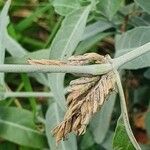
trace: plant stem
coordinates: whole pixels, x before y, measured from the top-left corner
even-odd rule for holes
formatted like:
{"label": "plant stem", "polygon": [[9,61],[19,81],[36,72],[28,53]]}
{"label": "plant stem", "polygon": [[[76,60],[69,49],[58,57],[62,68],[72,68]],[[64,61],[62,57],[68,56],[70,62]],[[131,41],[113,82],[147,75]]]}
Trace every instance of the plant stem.
{"label": "plant stem", "polygon": [[137,48],[136,48],[129,52],[121,56],[114,59],[113,58],[113,63],[116,69],[117,69],[126,63],[127,63],[132,60],[150,51],[150,42],[149,42],[145,44]]}
{"label": "plant stem", "polygon": [[[24,72],[31,72],[54,73],[71,73],[84,74],[99,75],[104,74],[108,72],[113,69],[111,65],[111,64],[107,63],[109,64],[103,64],[80,66],[62,65],[63,66],[53,65],[23,65],[1,64],[0,67],[0,72],[19,72],[17,73]],[[150,42],[144,45],[137,48],[117,58],[112,59],[112,62],[115,69],[117,69],[126,63],[146,53],[150,51]]]}
{"label": "plant stem", "polygon": [[111,70],[111,65],[109,64],[92,65],[82,66],[74,66],[68,65],[64,66],[66,65],[61,66],[55,65],[21,65],[3,64],[5,65],[0,65],[0,72],[10,72],[14,73],[19,72],[17,73],[26,72],[32,72],[37,73],[35,72],[50,73],[78,73],[95,75],[102,74],[106,73]]}
{"label": "plant stem", "polygon": [[128,116],[128,112],[127,110],[125,98],[121,82],[119,74],[117,70],[114,70],[114,71],[116,75],[116,80],[118,88],[120,98],[121,108],[121,112],[123,119],[125,127],[126,130],[129,138],[134,146],[136,150],[141,150],[141,149],[134,136],[131,128]]}
{"label": "plant stem", "polygon": [[32,97],[51,97],[54,95],[50,92],[4,92],[6,93],[2,92],[4,93],[0,92],[0,95],[3,95],[1,96],[5,98],[14,97],[25,97],[23,98]]}

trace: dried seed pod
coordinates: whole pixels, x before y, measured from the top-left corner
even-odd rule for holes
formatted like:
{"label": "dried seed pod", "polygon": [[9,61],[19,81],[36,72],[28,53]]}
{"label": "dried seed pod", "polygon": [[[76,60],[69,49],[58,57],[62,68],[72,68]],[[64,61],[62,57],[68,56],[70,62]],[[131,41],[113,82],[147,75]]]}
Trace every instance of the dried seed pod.
{"label": "dried seed pod", "polygon": [[[115,84],[115,77],[113,72],[110,72],[106,74],[101,76],[88,77],[90,82],[86,81],[84,83],[83,78],[71,82],[71,88],[75,89],[73,90],[68,91],[70,92],[67,98],[68,108],[64,118],[64,120],[59,126],[55,128],[53,132],[55,137],[56,137],[56,142],[58,143],[61,139],[65,139],[68,132],[69,134],[71,131],[77,134],[78,135],[84,134],[86,130],[87,125],[88,125],[91,118],[93,114],[94,114],[99,110],[110,93],[110,92],[114,90]],[[68,120],[72,120],[70,123],[72,127],[71,129],[66,131],[66,129],[64,128],[60,128],[63,129],[64,134],[62,134],[62,130],[55,130],[61,126],[66,126],[66,124]],[[79,87],[81,88],[76,88],[76,86]]]}
{"label": "dried seed pod", "polygon": [[[64,117],[64,121],[63,121],[57,126],[52,130],[54,136],[55,136],[57,144],[60,140],[65,139],[66,139],[67,134],[71,132],[73,132],[77,134],[78,135],[84,134],[91,118],[101,107],[107,98],[111,91],[113,91],[115,86],[115,77],[113,71],[108,73],[101,76],[94,76],[88,75],[86,78],[84,74],[76,74],[74,75],[83,76],[78,79],[74,80],[70,82],[70,86],[68,92],[69,92],[67,98],[67,104],[68,108]],[[49,60],[28,60],[29,63],[32,64],[55,65],[84,65],[95,64],[108,63],[109,56],[105,56],[105,57],[95,53],[87,53],[87,54],[76,56],[71,56],[67,61]]]}

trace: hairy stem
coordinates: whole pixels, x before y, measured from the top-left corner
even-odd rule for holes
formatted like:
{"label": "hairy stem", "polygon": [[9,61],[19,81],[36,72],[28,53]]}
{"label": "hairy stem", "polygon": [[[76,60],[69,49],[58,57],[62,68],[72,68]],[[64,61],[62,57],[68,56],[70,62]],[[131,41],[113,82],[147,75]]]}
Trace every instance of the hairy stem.
{"label": "hairy stem", "polygon": [[[111,65],[109,64],[92,65],[82,66],[73,66],[65,65],[61,66],[55,65],[15,65],[3,64],[5,65],[0,65],[0,72],[13,72],[11,73],[19,72],[17,73],[26,72],[34,72],[51,73],[78,73],[89,74],[93,75],[102,74],[106,73],[111,70]],[[100,71],[99,69],[100,67]]]}
{"label": "hairy stem", "polygon": [[51,97],[54,95],[50,92],[7,92],[3,93],[5,92],[0,92],[0,96],[5,97],[3,98],[16,97]]}
{"label": "hairy stem", "polygon": [[129,52],[121,56],[114,59],[113,62],[114,65],[116,69],[120,67],[126,63],[144,54],[148,52],[150,52],[150,42],[149,42],[145,44],[137,48],[136,48]]}
{"label": "hairy stem", "polygon": [[116,75],[116,80],[118,88],[120,98],[121,108],[121,112],[123,119],[125,127],[127,133],[129,138],[136,150],[141,150],[141,149],[134,136],[131,128],[128,116],[128,113],[126,103],[124,94],[120,78],[119,74],[117,70],[114,70],[114,71]]}
{"label": "hairy stem", "polygon": [[[109,64],[88,65],[86,66],[69,66],[65,65],[61,66],[55,65],[15,65],[4,64],[0,65],[0,72],[19,72],[17,73],[24,72],[34,72],[51,73],[77,73],[81,74],[82,73],[84,74],[99,75],[106,73],[113,69],[111,65]],[[112,59],[113,63],[115,69],[117,69],[126,63],[146,53],[150,51],[150,42],[144,45],[133,50],[117,58]]]}

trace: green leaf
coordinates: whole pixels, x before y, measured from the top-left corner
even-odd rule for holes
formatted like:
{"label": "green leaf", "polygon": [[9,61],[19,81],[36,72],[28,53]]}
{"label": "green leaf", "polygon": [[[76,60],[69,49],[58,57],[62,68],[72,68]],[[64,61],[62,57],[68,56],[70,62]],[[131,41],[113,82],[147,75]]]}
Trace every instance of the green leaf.
{"label": "green leaf", "polygon": [[135,150],[135,149],[130,140],[126,132],[122,117],[120,116],[117,123],[117,128],[116,126],[113,142],[113,149],[116,150]]}
{"label": "green leaf", "polygon": [[2,150],[6,149],[4,150],[16,150],[17,149],[17,145],[16,145],[13,143],[6,141],[4,143],[3,141],[0,145],[0,149]]}
{"label": "green leaf", "polygon": [[[30,57],[28,57],[28,55],[27,51],[8,34],[7,29],[7,25],[9,22],[9,17],[7,15],[8,10],[10,3],[10,1],[7,1],[7,2],[2,12],[1,11],[0,22],[0,29],[1,33],[3,33],[4,34],[0,34],[0,50],[1,48],[0,62],[2,59],[2,63],[4,62],[4,58],[2,58],[6,55],[4,54],[6,48],[8,52],[13,56],[12,59],[12,60],[19,61],[18,59],[20,58],[21,63],[24,60],[25,63]],[[40,73],[37,74],[32,74],[33,78],[34,76],[36,80],[37,78],[37,81],[40,81],[40,83],[47,83],[47,79],[44,77],[46,76]],[[2,74],[2,78],[0,78],[0,82],[3,83],[4,81],[4,74],[2,73],[0,73],[1,76]],[[42,54],[41,56],[43,56]],[[13,63],[12,61],[11,63]],[[16,58],[13,58],[14,57]]]}
{"label": "green leaf", "polygon": [[28,52],[16,41],[6,32],[5,37],[5,46],[7,50],[12,56],[17,57],[22,57]]}
{"label": "green leaf", "polygon": [[[1,32],[0,37],[0,64],[3,64],[4,63],[5,55],[5,47],[6,49],[5,44],[5,40],[4,36],[5,38],[5,33],[7,29],[7,26],[9,22],[9,17],[6,15],[8,15],[8,11],[10,6],[11,0],[8,0],[5,4],[1,12],[0,17],[0,34]],[[0,85],[3,86],[4,86],[4,73],[0,73]]]}
{"label": "green leaf", "polygon": [[97,34],[106,30],[112,27],[112,24],[109,22],[104,20],[100,20],[96,22],[91,24],[86,27],[84,33],[82,37],[82,40],[85,40],[89,38],[95,36],[93,35],[97,35]]}
{"label": "green leaf", "polygon": [[135,16],[131,18],[129,23],[134,26],[136,27],[141,26],[150,26],[150,15],[146,13],[145,13],[140,16]]}
{"label": "green leaf", "polygon": [[113,131],[109,130],[107,133],[107,134],[104,140],[101,144],[106,150],[112,150],[113,149],[112,146],[113,148],[112,144],[114,133]]}
{"label": "green leaf", "polygon": [[88,129],[84,135],[83,135],[80,145],[81,150],[86,150],[91,147],[91,146],[95,144],[95,142],[92,136],[92,135]]}
{"label": "green leaf", "polygon": [[[23,73],[21,75],[22,82],[24,85],[24,90],[26,91],[33,92],[33,91],[29,77],[28,78],[27,74]],[[32,109],[34,116],[36,116],[36,109],[37,111],[36,106],[36,99],[33,97],[29,97],[28,100],[29,98],[30,105]]]}
{"label": "green leaf", "polygon": [[149,13],[150,13],[150,4],[149,0],[135,0],[135,3],[136,1],[138,5],[142,8]]}
{"label": "green leaf", "polygon": [[96,35],[89,38],[85,40],[80,42],[75,51],[76,56],[77,55],[84,54],[86,52],[93,46],[99,42],[104,38],[111,34],[112,33],[100,33]]}
{"label": "green leaf", "polygon": [[79,9],[80,8],[80,4],[78,0],[72,0],[74,1],[68,0],[54,0],[52,4],[53,4],[54,7],[56,12],[59,14],[64,16],[67,15],[75,10]]}
{"label": "green leaf", "polygon": [[41,6],[36,9],[30,16],[26,18],[16,25],[16,29],[20,31],[22,31],[31,26],[34,21],[38,19],[38,17],[40,17],[43,13],[44,15],[44,11],[45,13],[49,8],[50,10],[50,6],[48,3],[47,5],[41,8]]}
{"label": "green leaf", "polygon": [[21,57],[16,57],[15,55],[12,57],[6,57],[5,63],[12,64],[26,64],[28,59],[30,58],[31,59],[49,59],[49,51],[45,49],[43,49],[33,52],[29,52],[24,55]]}
{"label": "green leaf", "polygon": [[36,148],[46,148],[47,146],[46,139],[45,135],[36,130],[35,129],[35,125],[33,122],[33,116],[31,112],[19,108],[7,107],[0,107],[0,129],[1,127],[0,133],[0,137],[9,141],[16,143],[20,145]]}
{"label": "green leaf", "polygon": [[[76,47],[81,40],[85,27],[88,15],[90,11],[90,7],[85,7],[75,11],[64,19],[60,28],[54,39],[50,48],[50,59],[55,59],[64,60],[68,58],[74,51]],[[50,87],[54,95],[55,99],[60,107],[63,111],[66,107],[65,104],[64,87],[64,74],[52,74],[49,76],[50,82]]]}
{"label": "green leaf", "polygon": [[90,124],[90,128],[93,134],[94,140],[97,142],[95,143],[101,144],[104,140],[106,136],[109,129],[111,118],[111,117],[113,110],[116,98],[116,93],[112,93],[108,99],[109,100],[105,102],[104,105],[99,112],[95,115]]}
{"label": "green leaf", "polygon": [[119,9],[124,0],[102,0],[98,3],[97,8],[98,6],[98,11],[99,11],[106,17],[107,17],[110,21]]}
{"label": "green leaf", "polygon": [[[149,42],[150,42],[150,27],[137,27],[121,35],[118,35],[116,38],[116,44],[115,42],[116,52],[115,57],[121,56],[122,55],[132,50]],[[142,68],[150,66],[150,52],[147,53],[127,63],[120,68],[124,69],[135,69]]]}
{"label": "green leaf", "polygon": [[[76,47],[79,42],[81,41],[82,35],[84,31],[87,19],[90,9],[90,7],[84,7],[86,8],[82,8],[75,11],[71,14],[66,17],[62,23],[62,24],[59,30],[54,39],[50,48],[50,59],[58,59],[62,60],[67,58],[72,54]],[[62,114],[64,114],[64,110],[66,107],[65,103],[64,88],[63,84],[64,80],[64,74],[51,74],[50,76],[49,74],[50,86],[50,87],[54,95],[54,98],[57,103],[55,103],[48,109],[52,110],[50,114],[53,112],[53,114],[57,117],[54,117],[58,120],[52,122],[52,121],[46,126],[49,126],[50,129],[54,128],[54,124],[53,126],[54,122],[56,126],[63,118]],[[74,145],[73,148],[76,150],[76,140],[74,135],[69,143],[71,144],[68,144],[68,142],[62,142],[62,145],[60,149],[62,148],[65,149],[70,149],[70,145]],[[47,135],[49,139],[50,143],[52,149],[55,149],[54,138],[53,140]],[[47,133],[49,133],[48,131],[47,129]],[[48,118],[47,116],[47,118],[46,121]]]}
{"label": "green leaf", "polygon": [[50,105],[46,114],[46,133],[48,140],[49,145],[51,150],[71,150],[69,149],[73,150],[77,150],[77,146],[75,136],[71,135],[69,135],[67,140],[65,141],[61,141],[57,146],[55,140],[55,139],[52,135],[51,131],[54,127],[60,123],[60,119],[61,121],[64,115],[64,113],[61,109],[56,103],[57,102],[55,102]]}

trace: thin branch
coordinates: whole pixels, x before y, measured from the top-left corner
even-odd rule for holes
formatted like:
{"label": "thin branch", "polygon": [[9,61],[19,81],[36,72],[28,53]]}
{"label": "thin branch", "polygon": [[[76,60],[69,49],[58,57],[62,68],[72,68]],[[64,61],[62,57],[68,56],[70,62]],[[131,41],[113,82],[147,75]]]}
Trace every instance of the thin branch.
{"label": "thin branch", "polygon": [[[55,65],[21,65],[3,64],[5,65],[0,65],[0,72],[16,72],[20,73],[21,72],[34,72],[51,73],[73,73],[84,74],[99,75],[104,74],[108,72],[113,69],[111,65],[109,64],[88,65],[84,66],[72,66],[66,65],[61,66]],[[137,48],[117,58],[115,58],[111,61],[113,61],[114,68],[117,69],[126,63],[146,53],[150,51],[150,42],[145,44],[144,45]]]}
{"label": "thin branch", "polygon": [[123,119],[125,127],[126,130],[129,138],[132,143],[136,149],[137,150],[141,150],[141,149],[134,136],[131,128],[128,116],[127,108],[124,94],[120,78],[119,74],[117,70],[114,70],[114,71],[116,75],[116,79],[119,93],[121,105],[121,112]]}
{"label": "thin branch", "polygon": [[5,100],[5,98],[14,97],[19,97],[17,98],[21,97],[25,97],[23,98],[30,97],[53,97],[53,94],[50,92],[7,92],[3,93],[5,92],[0,92],[0,97],[3,97]]}
{"label": "thin branch", "polygon": [[148,52],[150,52],[150,42],[147,43],[137,48],[135,48],[131,51],[125,54],[120,56],[120,57],[115,58],[113,61],[113,63],[116,69],[120,67],[126,63],[127,63],[132,60]]}
{"label": "thin branch", "polygon": [[111,70],[111,66],[112,65],[108,64],[92,65],[80,66],[62,65],[64,66],[52,65],[21,65],[17,65],[7,64],[3,64],[5,65],[0,65],[0,72],[8,72],[17,73],[26,72],[34,73],[38,72],[47,73],[76,73],[81,74],[79,73],[85,74],[89,74],[93,75],[102,74],[106,73]]}
{"label": "thin branch", "polygon": [[[11,97],[16,97],[21,98],[22,97],[26,98],[31,97],[42,97],[49,98],[53,97],[53,93],[49,91],[50,92],[41,92],[43,91],[39,92],[17,92],[7,91],[5,92],[0,92],[0,97],[1,99],[5,99]],[[67,86],[64,90],[64,94],[67,94],[68,92],[68,88]]]}

